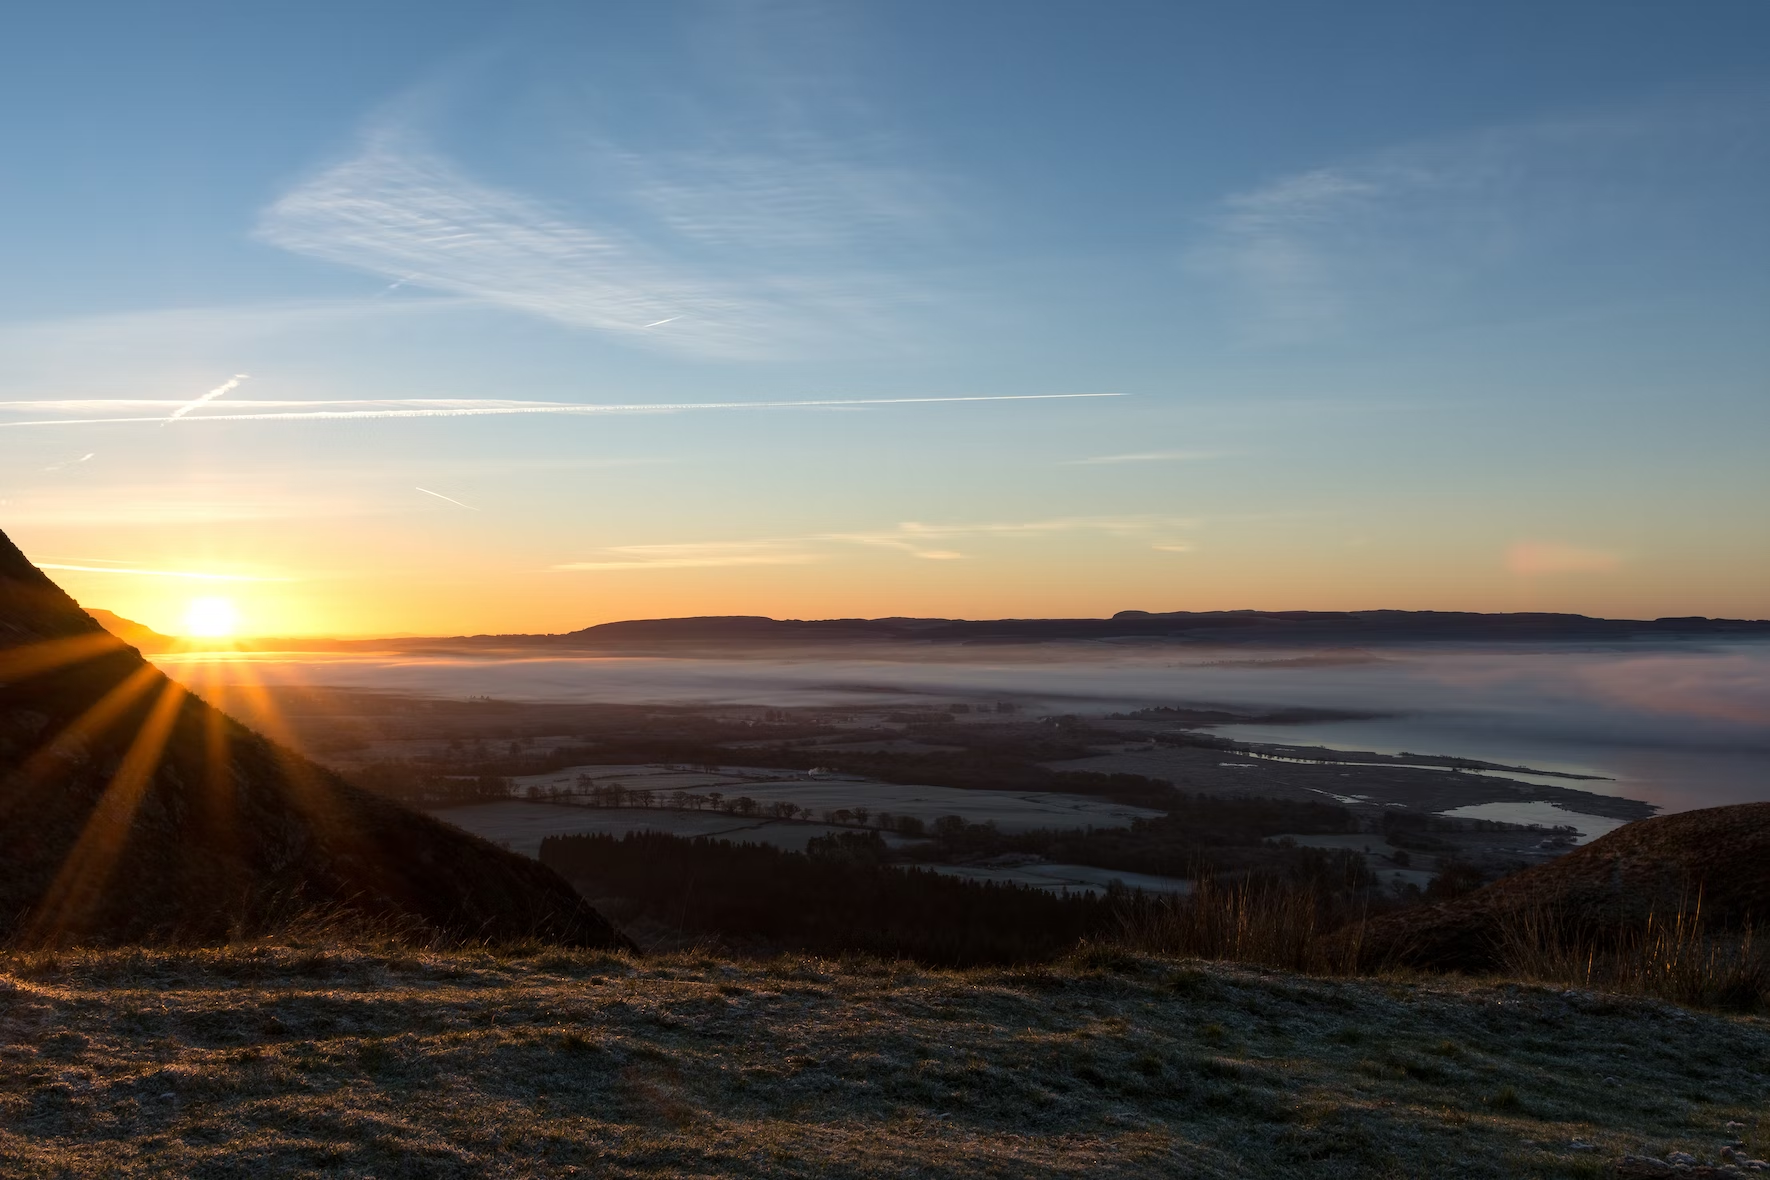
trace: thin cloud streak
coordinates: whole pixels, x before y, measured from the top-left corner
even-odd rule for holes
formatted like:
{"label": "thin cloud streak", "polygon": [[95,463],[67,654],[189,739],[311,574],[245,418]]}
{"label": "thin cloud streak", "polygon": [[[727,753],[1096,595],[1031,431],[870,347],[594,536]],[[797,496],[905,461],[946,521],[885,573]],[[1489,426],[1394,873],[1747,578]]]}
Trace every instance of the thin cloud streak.
{"label": "thin cloud streak", "polygon": [[1194,526],[1195,520],[1159,516],[1130,516],[1126,517],[1074,517],[1025,522],[938,524],[906,521],[890,529],[858,532],[808,534],[804,536],[733,542],[702,542],[621,546],[604,549],[602,559],[558,564],[550,568],[558,572],[632,570],[751,565],[811,564],[831,559],[830,547],[853,546],[891,549],[919,559],[940,561],[963,560],[969,555],[949,548],[933,548],[930,543],[968,537],[1033,538],[1071,532],[1093,532],[1144,544],[1155,551],[1188,552],[1192,544],[1172,537],[1176,531]]}
{"label": "thin cloud streak", "polygon": [[453,498],[426,488],[414,486],[414,490],[447,502],[456,506],[472,511],[477,512],[481,510]]}
{"label": "thin cloud streak", "polygon": [[[1122,397],[1117,393],[1075,393],[860,399],[811,399],[794,401],[602,404],[497,402],[491,403],[423,403],[422,408],[386,408],[363,410],[322,410],[205,414],[192,416],[186,421],[304,421],[382,419],[440,418],[517,415],[588,415],[666,413],[718,410],[747,410],[1061,400]],[[1,428],[164,422],[163,418],[130,416],[65,419],[45,419],[0,423]],[[409,407],[410,401],[384,402],[289,403],[332,405],[366,404],[387,407]],[[0,403],[3,412],[10,403]]]}
{"label": "thin cloud streak", "polygon": [[190,571],[163,570],[125,567],[97,566],[46,562],[35,562],[37,568],[47,570],[175,578],[202,581],[231,582],[282,582],[290,579],[275,577],[221,574]]}
{"label": "thin cloud streak", "polygon": [[[261,399],[237,398],[227,404],[259,410],[278,408],[309,408],[331,406],[366,406],[389,407],[415,406],[459,408],[545,406],[563,404],[522,399],[464,398],[336,399]],[[182,406],[188,404],[186,399],[97,398],[93,399],[44,399],[0,401],[0,412],[48,411],[57,409],[99,412]]]}
{"label": "thin cloud streak", "polygon": [[567,563],[551,567],[556,571],[606,571],[619,570],[704,568],[809,564],[823,560],[823,556],[805,550],[800,540],[764,540],[743,542],[710,542],[616,546],[604,550],[606,557],[601,560]]}

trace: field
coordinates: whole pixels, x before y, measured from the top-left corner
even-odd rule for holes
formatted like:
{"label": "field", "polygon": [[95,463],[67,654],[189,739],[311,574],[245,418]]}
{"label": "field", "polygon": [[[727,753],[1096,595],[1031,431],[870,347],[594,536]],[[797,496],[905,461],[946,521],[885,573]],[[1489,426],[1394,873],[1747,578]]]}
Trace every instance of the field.
{"label": "field", "polygon": [[807,822],[754,819],[725,814],[637,808],[604,809],[539,802],[506,801],[447,808],[433,812],[438,818],[527,856],[537,856],[543,837],[597,832],[618,835],[636,831],[662,832],[685,837],[704,836],[741,842],[764,843],[794,851],[803,851],[810,838],[852,829]]}
{"label": "field", "polygon": [[190,952],[116,951],[13,958],[0,965],[0,1166],[12,1176],[686,1176],[1545,1177],[1599,1176],[1622,1154],[1686,1151],[1711,1162],[1725,1142],[1758,1156],[1770,1149],[1770,1025],[1762,1018],[1691,1013],[1662,1003],[1499,983],[1375,979],[1328,980],[1096,950],[1043,969],[948,971],[863,961],[728,961],[691,954],[636,959],[597,953],[444,953],[318,940]]}
{"label": "field", "polygon": [[1183,879],[1099,868],[1092,866],[1055,863],[1017,863],[1009,856],[1004,863],[993,865],[928,865],[935,871],[974,880],[1027,885],[1059,892],[1090,892],[1102,895],[1113,882],[1149,893],[1187,894],[1193,890],[1193,883]]}
{"label": "field", "polygon": [[827,812],[860,807],[901,816],[913,816],[930,825],[941,816],[957,814],[973,823],[993,822],[1004,833],[1056,827],[1125,827],[1135,818],[1154,818],[1162,811],[1112,802],[1105,799],[1034,790],[1018,791],[984,790],[883,782],[855,775],[811,775],[748,767],[721,767],[718,774],[685,773],[656,765],[574,766],[552,773],[514,778],[516,792],[552,788],[565,789],[616,782],[629,789],[646,789],[663,794],[679,790],[704,794],[715,789],[727,797],[748,796],[765,808],[776,803],[791,803],[820,816]]}
{"label": "field", "polygon": [[[753,798],[762,810],[788,802],[817,815],[860,808],[916,818],[930,825],[942,816],[958,815],[969,823],[992,823],[1007,834],[1040,828],[1125,827],[1134,819],[1159,816],[1162,812],[1098,799],[1050,792],[974,790],[894,784],[854,777],[808,776],[759,768],[721,767],[715,772],[696,772],[663,765],[587,765],[512,780],[517,793],[576,790],[616,783],[629,790],[652,790],[661,800],[676,791]],[[545,836],[598,832],[620,835],[636,830],[767,844],[802,852],[810,839],[855,827],[699,810],[630,807],[608,808],[513,800],[452,807],[433,811],[439,818],[513,850],[534,857]],[[1185,891],[1186,881],[1075,865],[1028,864],[1023,856],[1015,864],[943,866],[942,870],[976,879],[1028,884],[1052,890],[1102,892],[1113,879],[1153,891]],[[901,846],[908,841],[888,833],[889,843]]]}

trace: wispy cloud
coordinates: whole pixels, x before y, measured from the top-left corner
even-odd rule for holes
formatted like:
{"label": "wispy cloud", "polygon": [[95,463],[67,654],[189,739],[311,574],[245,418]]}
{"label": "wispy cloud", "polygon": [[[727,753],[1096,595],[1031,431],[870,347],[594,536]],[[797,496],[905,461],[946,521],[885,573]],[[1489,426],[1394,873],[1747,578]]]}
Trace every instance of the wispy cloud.
{"label": "wispy cloud", "polygon": [[405,147],[394,134],[373,133],[358,156],[323,173],[278,200],[262,216],[257,235],[273,245],[410,284],[443,291],[569,324],[637,337],[645,325],[676,316],[692,316],[708,325],[695,339],[710,352],[731,351],[759,334],[768,315],[752,298],[672,264],[616,230],[580,225],[527,197],[473,180],[444,158]]}
{"label": "wispy cloud", "polygon": [[593,138],[584,170],[595,189],[567,204],[551,202],[477,179],[457,163],[419,145],[411,131],[384,125],[369,131],[355,156],[296,187],[264,210],[256,231],[260,239],[284,249],[394,280],[384,293],[408,284],[658,347],[730,358],[769,355],[822,338],[878,333],[903,308],[924,297],[889,267],[867,260],[868,248],[878,238],[926,221],[931,203],[909,173],[856,160],[840,140],[812,133],[765,136],[754,146],[636,151]]}
{"label": "wispy cloud", "polygon": [[[383,400],[230,402],[228,412],[191,414],[187,422],[304,421],[478,417],[482,416],[647,414],[723,410],[761,410],[967,403],[1069,400],[1125,396],[1114,393],[1043,394],[730,402],[604,404],[540,402],[497,399],[397,399]],[[93,416],[0,421],[0,428],[165,422],[163,415],[118,414],[114,411],[188,403],[94,399],[81,401],[26,401],[0,402],[0,414],[26,412],[86,412]]]}
{"label": "wispy cloud", "polygon": [[1314,336],[1339,324],[1346,300],[1323,236],[1340,230],[1384,193],[1392,178],[1368,172],[1322,169],[1283,179],[1253,191],[1229,196],[1211,220],[1211,234],[1192,254],[1196,268],[1229,281],[1253,306],[1264,334],[1285,338]]}
{"label": "wispy cloud", "polygon": [[[726,357],[771,357],[839,343],[847,355],[867,341],[902,343],[911,316],[961,306],[948,260],[935,258],[954,226],[966,223],[952,183],[863,91],[865,32],[821,3],[715,5],[680,23],[683,36],[645,77],[599,63],[597,52],[569,53],[517,76],[441,77],[394,100],[368,122],[350,155],[292,188],[262,212],[256,234],[280,248],[378,276],[394,287],[423,288],[617,337],[649,348]],[[523,91],[548,97],[505,112],[524,123],[523,139],[544,145],[545,169],[516,178],[487,156],[444,154],[438,144],[471,145],[448,125],[449,113],[466,105],[493,111]]]}
{"label": "wispy cloud", "polygon": [[832,560],[844,546],[892,549],[918,559],[942,561],[961,560],[970,555],[948,546],[963,539],[1033,539],[1067,533],[1099,533],[1159,551],[1179,552],[1191,549],[1190,543],[1175,536],[1197,523],[1189,519],[1152,515],[1116,517],[1066,517],[1024,522],[942,523],[905,522],[880,530],[816,533],[793,537],[732,541],[620,546],[601,550],[595,558],[556,565],[556,571],[587,571],[657,569],[746,565],[797,565]]}
{"label": "wispy cloud", "polygon": [[933,183],[914,170],[889,160],[881,137],[863,132],[832,134],[802,125],[774,130],[739,146],[695,147],[674,151],[628,151],[610,144],[601,146],[601,160],[617,167],[634,202],[674,236],[722,250],[804,257],[811,254],[850,256],[875,243],[889,243],[930,235],[942,219],[955,213]]}
{"label": "wispy cloud", "polygon": [[[1340,335],[1371,318],[1414,319],[1482,294],[1486,284],[1520,280],[1525,266],[1540,268],[1545,255],[1589,254],[1612,262],[1696,218],[1713,193],[1735,187],[1714,181],[1735,164],[1742,143],[1763,140],[1762,103],[1721,105],[1667,102],[1591,116],[1538,120],[1414,143],[1277,177],[1262,186],[1227,195],[1203,219],[1187,259],[1194,272],[1222,284],[1246,334],[1259,342],[1290,343]],[[1525,288],[1534,298],[1548,295],[1540,280]]]}
{"label": "wispy cloud", "polygon": [[1224,452],[1192,450],[1171,450],[1109,455],[1065,460],[1059,465],[1110,465],[1161,462],[1179,462],[1205,460],[1221,457]]}

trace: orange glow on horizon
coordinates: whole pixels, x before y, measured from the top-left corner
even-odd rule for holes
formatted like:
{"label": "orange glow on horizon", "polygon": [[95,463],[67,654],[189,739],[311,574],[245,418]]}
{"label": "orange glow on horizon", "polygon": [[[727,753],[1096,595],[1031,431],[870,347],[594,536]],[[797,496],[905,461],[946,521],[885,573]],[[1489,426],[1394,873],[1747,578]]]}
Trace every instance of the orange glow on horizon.
{"label": "orange glow on horizon", "polygon": [[1478,546],[1445,540],[1429,545],[1339,545],[1307,535],[1280,549],[1264,538],[1226,533],[1179,552],[1126,544],[1107,536],[1004,542],[957,559],[932,561],[882,548],[796,564],[687,568],[566,570],[517,555],[479,561],[418,556],[394,569],[384,554],[341,552],[332,568],[348,572],[303,575],[295,558],[275,568],[290,572],[287,580],[229,587],[226,599],[199,596],[166,580],[71,573],[57,575],[76,598],[198,647],[240,638],[371,638],[568,632],[612,621],[706,615],[754,615],[800,619],[901,616],[963,618],[1107,617],[1121,610],[1337,610],[1552,611],[1618,618],[1694,615],[1739,618],[1770,617],[1770,557],[1742,563],[1728,552],[1622,553],[1619,546],[1495,538]]}

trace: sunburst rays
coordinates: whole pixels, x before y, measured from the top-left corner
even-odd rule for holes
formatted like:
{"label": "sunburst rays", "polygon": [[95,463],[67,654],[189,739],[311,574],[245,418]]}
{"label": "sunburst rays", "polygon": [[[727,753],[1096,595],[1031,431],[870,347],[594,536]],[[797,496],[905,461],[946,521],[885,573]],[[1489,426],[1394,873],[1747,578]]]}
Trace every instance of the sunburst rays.
{"label": "sunburst rays", "polygon": [[27,786],[41,783],[52,776],[58,764],[66,765],[84,756],[90,743],[108,733],[131,707],[158,682],[166,683],[165,677],[150,665],[143,664],[111,687],[94,703],[36,749],[23,763],[20,774]]}
{"label": "sunburst rays", "polygon": [[134,736],[115,773],[89,814],[85,825],[26,928],[26,941],[35,944],[55,943],[77,926],[99,901],[125,847],[142,800],[160,767],[161,757],[187,697],[184,687],[161,677],[161,690]]}
{"label": "sunburst rays", "polygon": [[[225,722],[205,741],[210,752],[211,793],[231,792],[231,771],[214,760],[225,755],[230,764],[242,740],[259,748],[274,766],[276,778],[290,802],[322,838],[341,842],[355,835],[332,778],[297,751],[302,743],[283,707],[250,658],[213,660],[186,665],[182,675]],[[257,733],[252,733],[225,714],[243,715]]]}
{"label": "sunburst rays", "polygon": [[14,683],[92,659],[98,656],[122,650],[127,645],[108,632],[99,631],[80,635],[36,641],[0,651],[0,684]]}
{"label": "sunburst rays", "polygon": [[[233,925],[238,915],[223,913],[254,840],[241,827],[238,791],[241,773],[268,779],[321,840],[338,847],[353,835],[348,809],[332,777],[292,749],[295,733],[277,699],[247,659],[194,662],[181,670],[191,690],[144,662],[80,664],[129,651],[121,641],[102,633],[38,642],[0,651],[0,683],[21,701],[40,700],[47,709],[56,698],[76,694],[86,705],[72,719],[41,734],[0,795],[0,824],[51,804],[57,790],[79,791],[96,766],[123,750],[114,770],[78,822],[78,832],[18,936],[26,945],[52,945],[80,938],[91,919],[112,901],[147,799],[159,790],[180,793],[189,831],[179,835],[204,857],[215,910],[193,918],[193,926]],[[264,734],[255,733],[228,714],[239,707]],[[174,760],[178,774],[167,779],[160,767]],[[261,770],[240,770],[242,757]]]}

